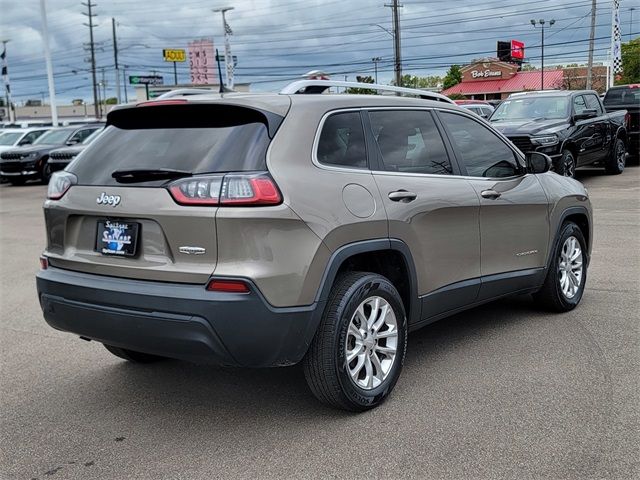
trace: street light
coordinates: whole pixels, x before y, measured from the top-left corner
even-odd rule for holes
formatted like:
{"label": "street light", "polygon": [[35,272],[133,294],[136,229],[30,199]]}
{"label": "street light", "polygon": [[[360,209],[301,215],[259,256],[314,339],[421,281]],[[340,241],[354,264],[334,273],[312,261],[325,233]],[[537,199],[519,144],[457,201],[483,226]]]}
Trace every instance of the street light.
{"label": "street light", "polygon": [[383,59],[380,57],[373,57],[372,60],[373,64],[374,62],[375,76],[375,81],[376,85],[378,83],[377,70],[377,64]]}
{"label": "street light", "polygon": [[[537,21],[533,19],[530,21],[534,28],[538,28],[538,23],[541,29],[541,90],[544,90],[544,40],[545,20],[541,19]],[[549,21],[549,28],[555,24],[555,20],[553,19]]]}

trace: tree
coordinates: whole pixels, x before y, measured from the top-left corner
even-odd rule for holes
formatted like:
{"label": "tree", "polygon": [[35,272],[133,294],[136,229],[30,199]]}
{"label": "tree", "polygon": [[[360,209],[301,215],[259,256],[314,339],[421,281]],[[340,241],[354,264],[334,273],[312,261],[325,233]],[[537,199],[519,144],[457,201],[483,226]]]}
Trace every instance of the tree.
{"label": "tree", "polygon": [[114,105],[118,103],[117,100],[117,98],[113,97],[111,97],[106,99],[101,103],[109,105]]}
{"label": "tree", "polygon": [[538,70],[536,69],[538,68],[531,64],[523,64],[521,68],[521,71],[533,71]]}
{"label": "tree", "polygon": [[448,99],[449,98],[452,100],[465,100],[466,98],[466,96],[462,94],[457,93],[453,93],[453,94],[448,95]]}
{"label": "tree", "polygon": [[452,65],[444,78],[443,83],[443,89],[447,89],[452,87],[456,85],[462,81],[462,73],[459,65]]}
{"label": "tree", "polygon": [[621,55],[623,68],[622,77],[615,83],[622,84],[640,83],[640,37],[639,37],[622,44],[622,50]]}
{"label": "tree", "polygon": [[413,88],[435,88],[442,84],[442,78],[439,76],[429,76],[423,77],[412,75],[407,74],[402,76],[400,86],[404,87]]}
{"label": "tree", "polygon": [[[362,88],[347,88],[345,93],[352,94],[364,94],[375,95],[377,92],[374,90]],[[362,83],[367,83],[371,84],[375,83],[374,79],[370,76],[357,76],[356,78],[357,82]]]}

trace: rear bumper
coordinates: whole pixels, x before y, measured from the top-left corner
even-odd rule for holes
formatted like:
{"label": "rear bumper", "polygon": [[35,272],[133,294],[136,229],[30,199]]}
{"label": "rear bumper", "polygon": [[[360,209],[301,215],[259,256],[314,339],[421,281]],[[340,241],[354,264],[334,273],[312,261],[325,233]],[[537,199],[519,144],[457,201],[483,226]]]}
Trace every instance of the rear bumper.
{"label": "rear bumper", "polygon": [[252,284],[250,294],[231,294],[205,291],[204,286],[124,279],[76,272],[50,267],[37,274],[37,292],[46,322],[54,328],[104,343],[137,351],[200,363],[236,366],[258,367],[288,365],[299,362],[305,354],[317,327],[322,309],[319,304],[302,307],[272,308]]}

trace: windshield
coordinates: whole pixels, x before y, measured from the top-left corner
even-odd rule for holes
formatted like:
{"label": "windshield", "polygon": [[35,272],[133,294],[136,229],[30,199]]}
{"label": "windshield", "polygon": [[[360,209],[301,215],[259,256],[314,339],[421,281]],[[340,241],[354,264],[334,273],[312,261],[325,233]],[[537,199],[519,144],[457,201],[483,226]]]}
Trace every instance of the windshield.
{"label": "windshield", "polygon": [[559,96],[549,96],[539,97],[528,96],[520,98],[506,100],[499,105],[491,117],[491,121],[502,120],[524,120],[561,119],[569,117],[569,97]]}
{"label": "windshield", "polygon": [[4,133],[0,133],[0,145],[14,145],[20,138],[23,134],[22,132],[6,132]]}
{"label": "windshield", "polygon": [[41,144],[43,145],[48,144],[58,145],[59,144],[64,144],[67,139],[74,130],[66,129],[61,129],[59,130],[52,130],[45,133],[41,136],[33,143],[34,145]]}

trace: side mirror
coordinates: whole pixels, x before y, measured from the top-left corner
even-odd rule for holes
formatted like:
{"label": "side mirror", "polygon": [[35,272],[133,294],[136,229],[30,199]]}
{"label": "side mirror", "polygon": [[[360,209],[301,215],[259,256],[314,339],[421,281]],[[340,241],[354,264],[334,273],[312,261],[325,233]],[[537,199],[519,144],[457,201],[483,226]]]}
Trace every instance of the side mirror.
{"label": "side mirror", "polygon": [[31,145],[31,141],[28,140],[24,140],[18,143],[20,144],[17,145],[22,146]]}
{"label": "side mirror", "polygon": [[585,109],[579,114],[574,115],[574,120],[578,121],[579,120],[583,120],[592,118],[596,117],[598,113],[596,109]]}
{"label": "side mirror", "polygon": [[71,139],[66,142],[66,145],[70,146],[75,145],[79,143],[79,140],[75,139]]}
{"label": "side mirror", "polygon": [[551,169],[552,163],[552,159],[547,155],[541,152],[531,151],[532,152],[527,152],[526,156],[529,172],[535,174],[539,174],[547,172]]}

